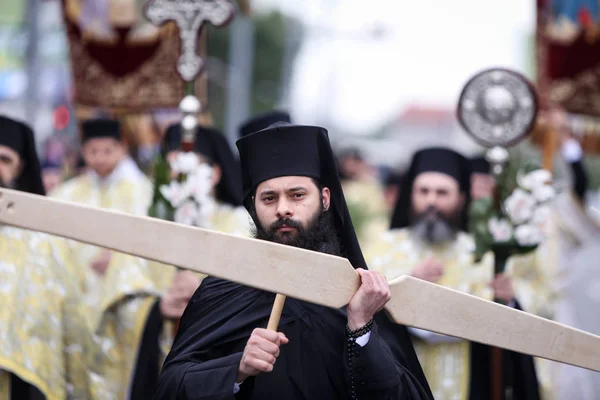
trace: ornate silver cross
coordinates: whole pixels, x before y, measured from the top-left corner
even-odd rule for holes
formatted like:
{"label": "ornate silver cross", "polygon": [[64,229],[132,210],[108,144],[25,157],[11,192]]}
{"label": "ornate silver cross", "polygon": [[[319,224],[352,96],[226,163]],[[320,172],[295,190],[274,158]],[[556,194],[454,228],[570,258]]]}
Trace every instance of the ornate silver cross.
{"label": "ornate silver cross", "polygon": [[178,61],[177,70],[184,80],[189,82],[194,80],[204,67],[204,60],[196,54],[197,48],[198,36],[206,20],[217,27],[227,24],[233,17],[235,13],[235,6],[228,0],[149,0],[145,7],[144,14],[154,25],[161,25],[171,20],[175,21],[179,29],[182,46],[182,51]]}
{"label": "ornate silver cross", "polygon": [[524,139],[530,132],[535,122],[538,110],[535,90],[529,81],[519,73],[511,70],[500,68],[493,68],[481,72],[470,79],[463,89],[458,102],[458,119],[465,131],[479,143],[489,149],[486,156],[492,167],[492,172],[496,175],[500,174],[508,160],[509,154],[506,148],[515,144]]}

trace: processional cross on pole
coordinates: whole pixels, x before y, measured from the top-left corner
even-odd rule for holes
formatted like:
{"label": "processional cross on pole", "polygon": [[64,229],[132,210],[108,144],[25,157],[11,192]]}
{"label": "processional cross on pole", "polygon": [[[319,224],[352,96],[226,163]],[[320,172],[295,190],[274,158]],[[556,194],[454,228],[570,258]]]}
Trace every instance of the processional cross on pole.
{"label": "processional cross on pole", "polygon": [[177,69],[184,81],[191,82],[196,78],[204,68],[204,61],[197,53],[197,47],[199,35],[206,22],[216,26],[222,26],[228,24],[235,15],[235,6],[228,0],[149,0],[145,8],[145,15],[154,25],[161,25],[169,21],[174,21],[178,27],[182,44],[181,55],[178,61]]}
{"label": "processional cross on pole", "polygon": [[[184,152],[194,152],[196,133],[199,122],[199,114],[202,109],[201,101],[194,95],[194,82],[204,69],[206,63],[198,53],[198,44],[201,32],[207,21],[215,26],[222,26],[228,24],[233,18],[235,14],[235,6],[228,0],[149,0],[144,7],[144,15],[154,24],[159,26],[171,21],[175,22],[178,28],[181,42],[181,54],[177,62],[177,70],[179,74],[186,83],[186,89],[187,95],[180,101],[179,108],[182,113],[182,119],[180,123],[182,132],[180,146],[180,150]],[[155,181],[155,197],[151,209],[158,209],[155,203],[161,196],[159,195],[161,182]],[[178,321],[175,325],[175,333],[178,328]]]}
{"label": "processional cross on pole", "polygon": [[145,16],[154,24],[159,26],[171,21],[175,22],[179,31],[181,42],[181,54],[177,62],[177,70],[183,80],[187,82],[190,88],[189,93],[181,102],[179,107],[183,115],[181,125],[183,129],[182,140],[182,151],[192,151],[196,128],[198,124],[198,114],[201,110],[200,102],[193,93],[193,83],[203,70],[206,63],[198,53],[198,43],[201,32],[207,21],[215,26],[225,26],[233,19],[236,10],[234,5],[228,0],[149,0],[144,9]]}

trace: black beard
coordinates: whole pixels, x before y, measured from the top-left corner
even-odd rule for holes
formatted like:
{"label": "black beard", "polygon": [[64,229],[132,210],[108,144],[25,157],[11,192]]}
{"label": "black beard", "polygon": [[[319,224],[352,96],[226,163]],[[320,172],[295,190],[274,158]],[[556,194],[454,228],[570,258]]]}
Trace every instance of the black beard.
{"label": "black beard", "polygon": [[449,216],[443,214],[434,207],[429,207],[425,212],[417,213],[411,209],[411,228],[413,233],[422,240],[430,244],[435,245],[446,243],[454,239],[459,229],[459,223],[460,209]]}
{"label": "black beard", "polygon": [[[332,213],[322,210],[310,220],[305,227],[298,221],[288,218],[280,219],[267,228],[263,227],[258,220],[253,209],[250,213],[255,223],[255,226],[253,234],[255,238],[315,251],[338,256],[342,255],[341,247],[333,219]],[[279,233],[276,231],[284,225],[295,228],[296,230],[295,234],[287,233]]]}

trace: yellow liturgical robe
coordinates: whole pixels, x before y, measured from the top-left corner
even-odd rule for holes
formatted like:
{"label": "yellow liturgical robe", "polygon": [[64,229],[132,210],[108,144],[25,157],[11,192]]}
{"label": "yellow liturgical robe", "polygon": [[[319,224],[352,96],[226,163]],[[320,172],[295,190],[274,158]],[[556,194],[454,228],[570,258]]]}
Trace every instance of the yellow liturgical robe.
{"label": "yellow liturgical robe", "polygon": [[0,225],[0,316],[0,400],[8,400],[10,395],[10,373],[38,389],[47,400],[82,399],[95,399],[108,398],[103,377],[97,367],[103,364],[104,357],[87,324],[81,299],[81,294],[74,278],[73,266],[69,264],[68,250],[64,240],[41,234]]}
{"label": "yellow liturgical robe", "polygon": [[[61,200],[79,203],[88,206],[115,210],[136,215],[146,215],[152,198],[153,189],[151,181],[144,175],[130,158],[126,158],[120,162],[112,173],[107,178],[100,178],[93,170],[69,180],[48,195]],[[74,261],[79,267],[80,278],[86,302],[92,313],[101,301],[99,289],[101,285],[102,277],[91,268],[91,263],[102,255],[103,249],[74,241],[68,241]],[[122,267],[121,263],[130,259],[119,256],[113,253],[109,265],[109,269],[113,267],[118,268]],[[79,221],[72,221],[75,229]]]}
{"label": "yellow liturgical robe", "polygon": [[[409,229],[397,229],[386,232],[364,252],[369,269],[379,271],[389,280],[411,272],[418,264],[429,258],[434,258],[445,266],[444,272],[438,284],[489,300],[493,300],[493,292],[489,285],[493,278],[494,270],[492,253],[487,254],[480,263],[474,263],[473,253],[475,246],[471,236],[465,233],[459,233],[454,241],[441,246],[430,246],[412,236]],[[450,338],[410,328],[416,351],[435,398],[442,400],[465,400],[469,398],[470,360],[470,344],[466,341],[454,338]],[[506,273],[512,277],[517,299],[525,299],[523,306],[526,312],[537,312],[528,308],[545,304],[551,292],[545,286],[544,278],[539,272],[535,263],[517,263],[509,262]]]}
{"label": "yellow liturgical robe", "polygon": [[343,191],[358,238],[360,245],[364,248],[369,245],[371,241],[389,229],[390,217],[388,208],[385,202],[383,187],[375,178],[368,180],[349,180],[343,182]]}
{"label": "yellow liturgical robe", "polygon": [[[109,268],[102,285],[101,299],[101,308],[97,310],[94,325],[96,334],[100,337],[104,349],[109,355],[109,362],[105,365],[104,372],[116,398],[126,398],[134,374],[138,354],[149,314],[152,308],[171,284],[176,271],[175,267],[128,256],[118,255],[128,259],[118,260],[119,268]],[[225,233],[249,237],[250,231],[250,217],[244,208],[240,207],[235,208],[225,204],[218,204],[212,217],[210,228]],[[162,349],[160,357],[161,365],[170,348],[173,338],[173,323],[165,323],[160,340]],[[202,255],[198,254],[198,262],[202,263]],[[205,275],[199,274],[200,279]]]}

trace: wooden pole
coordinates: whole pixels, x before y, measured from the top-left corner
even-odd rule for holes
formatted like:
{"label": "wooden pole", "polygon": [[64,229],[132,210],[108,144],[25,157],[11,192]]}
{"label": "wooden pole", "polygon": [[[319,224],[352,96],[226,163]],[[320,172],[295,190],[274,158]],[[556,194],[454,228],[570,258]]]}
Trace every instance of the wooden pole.
{"label": "wooden pole", "polygon": [[556,131],[550,126],[544,133],[542,140],[542,168],[550,172],[554,171],[553,170],[553,162],[555,153],[557,149],[558,143],[558,136]]}
{"label": "wooden pole", "polygon": [[282,313],[286,298],[287,297],[278,293],[275,298],[274,304],[271,313],[267,327],[268,330],[277,331],[280,319]]}
{"label": "wooden pole", "polygon": [[[497,347],[491,347],[491,400],[505,400],[506,374],[504,355],[503,350]],[[496,277],[505,271],[508,258],[504,251],[501,249],[497,249],[494,252],[494,276]],[[501,304],[506,305],[505,301],[494,297],[494,302]]]}
{"label": "wooden pole", "polygon": [[501,348],[495,347],[491,347],[491,400],[504,400],[503,391],[504,393],[503,370],[503,353]]}

